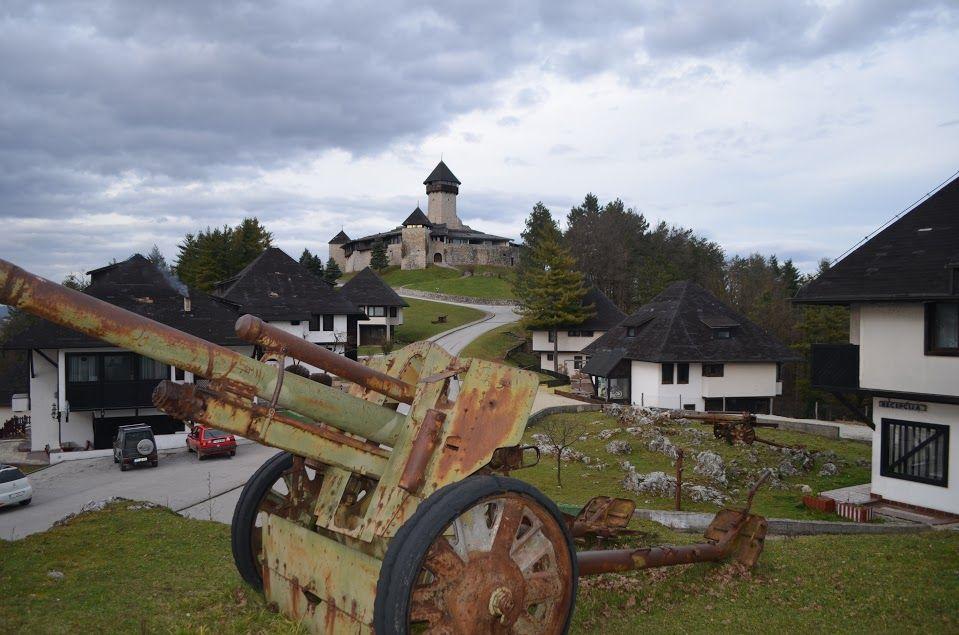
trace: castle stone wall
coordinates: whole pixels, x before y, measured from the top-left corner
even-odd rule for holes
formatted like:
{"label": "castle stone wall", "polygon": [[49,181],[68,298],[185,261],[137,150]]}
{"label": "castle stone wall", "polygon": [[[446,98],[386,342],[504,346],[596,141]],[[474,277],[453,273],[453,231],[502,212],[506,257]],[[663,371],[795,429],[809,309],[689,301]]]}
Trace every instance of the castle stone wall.
{"label": "castle stone wall", "polygon": [[513,248],[509,245],[470,245],[434,244],[430,259],[432,263],[432,254],[438,251],[443,254],[443,262],[452,265],[486,265],[513,266],[514,262]]}
{"label": "castle stone wall", "polygon": [[446,224],[451,228],[462,228],[463,224],[457,215],[456,204],[456,193],[445,191],[432,191],[428,193],[428,217],[431,222],[435,224]]}
{"label": "castle stone wall", "polygon": [[426,268],[429,242],[429,228],[421,226],[403,227],[402,234],[401,251],[400,256],[400,267],[405,270],[412,269],[422,269]]}

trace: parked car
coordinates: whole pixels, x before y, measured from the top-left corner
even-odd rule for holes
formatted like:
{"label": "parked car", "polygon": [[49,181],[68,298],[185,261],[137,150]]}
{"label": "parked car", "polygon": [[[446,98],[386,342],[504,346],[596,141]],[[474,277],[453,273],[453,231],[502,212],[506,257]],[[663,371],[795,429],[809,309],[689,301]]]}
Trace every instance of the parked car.
{"label": "parked car", "polygon": [[222,431],[205,425],[195,424],[186,440],[188,451],[195,452],[200,460],[208,456],[223,455],[231,457],[236,454],[237,444],[234,435]]}
{"label": "parked car", "polygon": [[117,436],[113,444],[114,462],[120,464],[121,471],[125,471],[134,466],[148,464],[153,467],[158,467],[158,455],[156,442],[152,429],[147,424],[132,424],[132,425],[119,426]]}
{"label": "parked car", "polygon": [[14,466],[0,464],[0,507],[3,507],[18,504],[24,506],[28,505],[32,499],[33,490],[26,475],[18,468]]}

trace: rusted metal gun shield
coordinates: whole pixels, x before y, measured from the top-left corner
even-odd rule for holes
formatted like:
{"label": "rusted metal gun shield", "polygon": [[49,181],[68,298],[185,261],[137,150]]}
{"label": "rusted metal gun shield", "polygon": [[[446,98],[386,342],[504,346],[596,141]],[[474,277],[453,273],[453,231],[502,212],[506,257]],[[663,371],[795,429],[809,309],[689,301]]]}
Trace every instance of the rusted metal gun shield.
{"label": "rusted metal gun shield", "polygon": [[768,523],[764,517],[755,515],[749,515],[738,535],[733,541],[731,548],[731,557],[741,564],[748,568],[755,566],[764,548],[764,544]]}

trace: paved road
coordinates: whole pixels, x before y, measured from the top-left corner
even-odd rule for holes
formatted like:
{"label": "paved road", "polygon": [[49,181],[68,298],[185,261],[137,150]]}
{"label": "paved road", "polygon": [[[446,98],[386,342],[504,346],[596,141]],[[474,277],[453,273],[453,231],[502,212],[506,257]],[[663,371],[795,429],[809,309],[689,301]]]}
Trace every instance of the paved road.
{"label": "paved road", "polygon": [[[447,302],[430,299],[431,302],[438,302],[477,309],[489,314],[487,318],[471,325],[460,327],[429,339],[438,343],[450,353],[456,355],[468,344],[477,337],[504,324],[518,321],[519,317],[511,306],[501,306],[479,305]],[[396,289],[399,295],[404,295],[402,289]]]}
{"label": "paved road", "polygon": [[161,452],[159,468],[140,468],[121,473],[110,457],[64,462],[48,467],[29,476],[34,489],[33,501],[29,506],[0,509],[0,539],[11,540],[48,529],[54,522],[71,513],[77,513],[87,502],[104,500],[114,496],[137,500],[146,500],[179,510],[193,506],[189,515],[208,519],[212,508],[214,519],[229,522],[233,509],[232,504],[227,511],[224,504],[204,505],[200,501],[232,491],[238,496],[239,490],[253,472],[278,450],[250,443],[240,444],[236,457],[230,458],[212,457],[199,462],[194,455],[183,450]]}

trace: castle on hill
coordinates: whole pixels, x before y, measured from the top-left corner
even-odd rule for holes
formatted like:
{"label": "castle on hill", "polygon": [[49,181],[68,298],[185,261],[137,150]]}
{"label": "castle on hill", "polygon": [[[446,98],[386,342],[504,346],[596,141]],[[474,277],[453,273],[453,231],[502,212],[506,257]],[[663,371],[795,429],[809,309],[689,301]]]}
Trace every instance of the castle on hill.
{"label": "castle on hill", "polygon": [[343,272],[360,271],[369,266],[374,243],[381,240],[385,245],[389,263],[405,269],[425,269],[428,263],[454,265],[490,265],[513,266],[516,247],[509,238],[487,234],[464,225],[457,215],[456,202],[461,183],[442,160],[424,181],[429,206],[426,214],[417,206],[401,225],[391,230],[351,240],[342,230],[329,241],[329,254]]}

